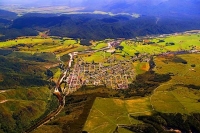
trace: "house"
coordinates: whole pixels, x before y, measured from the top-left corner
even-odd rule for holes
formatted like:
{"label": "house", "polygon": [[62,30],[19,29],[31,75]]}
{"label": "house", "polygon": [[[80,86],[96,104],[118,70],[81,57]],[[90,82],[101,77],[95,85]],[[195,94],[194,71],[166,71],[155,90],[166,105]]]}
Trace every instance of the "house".
{"label": "house", "polygon": [[119,46],[121,42],[122,41],[111,41],[113,42],[109,42],[108,45],[109,48],[115,48]]}

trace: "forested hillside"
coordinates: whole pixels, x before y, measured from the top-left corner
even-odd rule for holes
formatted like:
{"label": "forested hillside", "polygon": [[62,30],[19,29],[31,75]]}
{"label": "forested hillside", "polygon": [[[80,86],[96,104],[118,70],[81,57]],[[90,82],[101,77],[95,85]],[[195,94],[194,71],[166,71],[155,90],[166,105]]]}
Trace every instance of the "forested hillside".
{"label": "forested hillside", "polygon": [[0,36],[0,40],[11,39],[21,36],[29,36],[36,35],[38,31],[42,31],[49,30],[51,35],[56,36],[62,36],[62,37],[66,36],[74,38],[83,38],[88,39],[99,40],[109,38],[132,38],[137,36],[141,36],[157,34],[165,34],[178,32],[182,32],[187,30],[200,29],[200,22],[197,17],[192,19],[190,18],[177,18],[165,17],[159,18],[150,16],[143,16],[136,18],[126,15],[119,15],[115,16],[103,15],[87,14],[65,15],[58,16],[51,14],[28,14],[20,18],[15,19],[12,23],[10,20],[10,26],[0,28],[0,33],[5,36]]}

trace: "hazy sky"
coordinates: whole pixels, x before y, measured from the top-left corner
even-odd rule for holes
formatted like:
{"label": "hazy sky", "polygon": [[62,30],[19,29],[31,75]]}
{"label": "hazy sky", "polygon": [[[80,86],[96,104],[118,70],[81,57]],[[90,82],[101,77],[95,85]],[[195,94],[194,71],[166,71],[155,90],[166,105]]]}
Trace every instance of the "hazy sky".
{"label": "hazy sky", "polygon": [[119,2],[126,2],[130,3],[134,2],[145,3],[149,4],[148,3],[154,4],[159,3],[164,1],[168,1],[166,0],[0,0],[0,4],[2,5],[7,4],[23,4],[21,5],[32,4],[34,7],[34,4],[38,4],[39,3],[43,5],[54,4],[58,4],[75,5],[79,6],[84,5],[86,5],[91,3],[95,3],[95,4],[97,3],[101,5],[103,4],[107,4]]}

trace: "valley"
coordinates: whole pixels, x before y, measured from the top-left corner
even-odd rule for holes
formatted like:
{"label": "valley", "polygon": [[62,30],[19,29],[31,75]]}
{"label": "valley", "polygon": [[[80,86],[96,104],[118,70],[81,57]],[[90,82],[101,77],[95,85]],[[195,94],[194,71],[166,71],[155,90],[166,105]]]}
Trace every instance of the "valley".
{"label": "valley", "polygon": [[[189,129],[177,126],[178,123],[170,123],[171,120],[167,120],[165,116],[170,115],[169,119],[174,115],[179,114],[185,117],[187,122],[189,117],[198,116],[200,111],[199,104],[199,71],[199,65],[200,35],[198,30],[183,33],[169,34],[154,36],[147,36],[130,39],[118,38],[120,39],[109,39],[98,41],[95,40],[86,42],[81,39],[76,39],[64,37],[49,36],[45,33],[41,33],[37,36],[27,36],[5,41],[0,43],[1,50],[0,55],[1,63],[0,90],[1,119],[1,126],[0,130],[3,132],[20,132],[30,129],[30,127],[41,123],[30,131],[37,132],[41,132],[45,131],[52,132],[56,131],[59,132],[110,132],[117,131],[121,133],[137,132],[138,128],[146,130],[148,126],[152,127],[147,131],[167,131],[169,127],[184,131],[192,130],[199,131],[198,124],[194,127]],[[162,117],[165,124],[150,120],[144,121],[150,117]],[[24,122],[25,117],[29,117],[28,122]],[[58,102],[53,93],[57,96],[60,101]],[[59,113],[55,112],[51,112],[57,109]],[[189,128],[191,123],[186,123]],[[194,122],[199,123],[198,119]],[[59,103],[62,107],[60,108]]]}
{"label": "valley", "polygon": [[0,133],[200,133],[200,31],[200,0],[66,0],[29,0],[24,1],[20,0],[0,0]]}

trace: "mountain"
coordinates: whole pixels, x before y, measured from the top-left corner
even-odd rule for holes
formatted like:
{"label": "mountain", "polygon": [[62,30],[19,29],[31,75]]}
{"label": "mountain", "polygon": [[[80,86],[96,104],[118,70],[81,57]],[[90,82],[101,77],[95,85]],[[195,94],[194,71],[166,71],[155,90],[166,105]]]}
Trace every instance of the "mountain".
{"label": "mountain", "polygon": [[17,18],[17,14],[16,13],[4,10],[1,10],[0,8],[0,18],[3,19],[11,20]]}
{"label": "mountain", "polygon": [[99,40],[109,38],[132,38],[137,36],[141,36],[159,34],[165,34],[177,32],[182,32],[187,30],[200,29],[200,23],[199,18],[182,18],[160,17],[160,18],[152,16],[142,16],[138,18],[130,17],[132,16],[122,15],[112,16],[106,15],[84,14],[69,15],[55,16],[47,14],[50,17],[44,17],[45,14],[41,15],[41,14],[37,16],[37,14],[31,15],[33,14],[28,14],[23,17],[18,18],[13,21],[9,28],[9,29],[20,30],[24,30],[23,34],[32,34],[37,31],[50,30],[50,35],[57,36],[65,36],[75,38],[79,38],[92,39]]}
{"label": "mountain", "polygon": [[126,15],[117,15],[113,16],[96,14],[78,14],[64,15],[52,14],[47,14],[29,13],[24,15],[20,17],[17,17],[17,14],[8,11],[0,10],[0,34],[4,36],[0,36],[0,40],[12,39],[20,36],[33,35],[37,35],[38,31],[50,30],[50,35],[61,36],[66,36],[76,38],[96,39],[98,40],[108,38],[117,38],[121,37],[126,38],[132,38],[137,36],[141,36],[157,34],[164,34],[168,33],[181,32],[187,30],[200,29],[200,0],[131,0],[92,0],[80,0],[74,1],[70,0],[66,2],[67,1],[61,0],[46,0],[42,1],[36,0],[30,1],[10,0],[12,1],[1,0],[0,3],[1,6],[9,4],[20,4],[19,8],[24,7],[29,8],[30,6],[37,8],[38,6],[46,8],[53,6],[58,7],[55,5],[68,5],[72,7],[84,7],[84,11],[95,11],[97,10],[106,12],[119,13],[136,13],[140,14],[140,18],[136,18]]}

